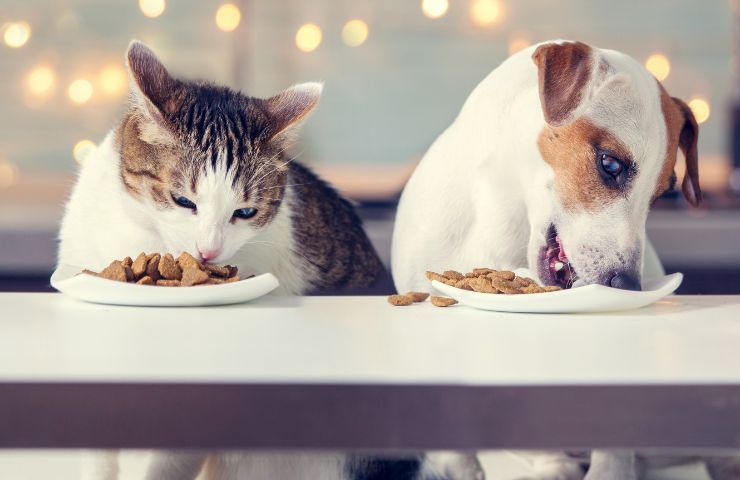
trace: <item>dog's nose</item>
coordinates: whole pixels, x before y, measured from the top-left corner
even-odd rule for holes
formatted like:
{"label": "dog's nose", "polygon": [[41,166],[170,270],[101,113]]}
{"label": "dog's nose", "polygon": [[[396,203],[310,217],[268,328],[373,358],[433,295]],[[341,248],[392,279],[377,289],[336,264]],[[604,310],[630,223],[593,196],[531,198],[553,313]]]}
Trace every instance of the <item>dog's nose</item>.
{"label": "dog's nose", "polygon": [[620,271],[614,274],[610,279],[609,283],[611,287],[620,289],[637,291],[641,291],[641,285],[640,281],[637,276],[630,272]]}

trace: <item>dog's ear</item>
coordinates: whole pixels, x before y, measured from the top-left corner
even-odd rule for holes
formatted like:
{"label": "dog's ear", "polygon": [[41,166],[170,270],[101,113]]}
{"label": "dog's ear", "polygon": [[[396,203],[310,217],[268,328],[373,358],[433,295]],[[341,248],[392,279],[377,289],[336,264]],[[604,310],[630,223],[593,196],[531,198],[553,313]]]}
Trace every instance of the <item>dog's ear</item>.
{"label": "dog's ear", "polygon": [[699,182],[698,161],[698,135],[699,131],[697,122],[689,106],[678,98],[672,97],[673,102],[679,107],[683,114],[684,122],[681,128],[679,138],[679,147],[684,154],[686,165],[686,172],[682,181],[682,191],[686,199],[691,205],[695,207],[701,204],[702,198],[702,194]]}
{"label": "dog's ear", "polygon": [[552,126],[560,126],[570,123],[577,117],[585,102],[592,78],[595,65],[593,49],[588,45],[581,42],[569,42],[567,43],[551,43],[540,45],[533,54],[532,58],[538,69],[539,93],[544,116],[547,123]]}

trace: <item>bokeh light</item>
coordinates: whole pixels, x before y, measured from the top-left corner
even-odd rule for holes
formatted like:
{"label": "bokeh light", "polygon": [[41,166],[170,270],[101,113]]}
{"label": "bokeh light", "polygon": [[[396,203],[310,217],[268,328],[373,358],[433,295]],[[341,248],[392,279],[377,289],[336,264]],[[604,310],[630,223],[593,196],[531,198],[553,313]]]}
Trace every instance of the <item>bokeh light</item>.
{"label": "bokeh light", "polygon": [[448,0],[422,0],[421,5],[422,10],[423,14],[429,18],[436,19],[441,17],[445,15],[449,7]]}
{"label": "bokeh light", "polygon": [[70,100],[77,104],[83,104],[89,101],[93,94],[93,87],[90,81],[83,78],[81,78],[74,81],[69,85],[67,93]]}
{"label": "bokeh light", "polygon": [[317,25],[310,23],[301,26],[296,33],[295,40],[296,46],[301,50],[305,52],[310,52],[315,50],[320,44],[322,40],[322,34],[321,30]]}
{"label": "bokeh light", "polygon": [[692,111],[696,119],[697,123],[701,124],[705,122],[710,117],[711,110],[709,102],[705,98],[697,96],[691,99],[688,103],[688,105]]}
{"label": "bokeh light", "polygon": [[9,22],[3,26],[3,40],[8,47],[14,48],[18,48],[23,46],[27,43],[31,36],[31,26],[26,21],[22,21],[18,22]]}
{"label": "bokeh light", "polygon": [[18,178],[18,171],[17,167],[13,164],[9,162],[0,160],[0,188],[8,188],[14,185]]}
{"label": "bokeh light", "polygon": [[146,17],[153,18],[159,17],[164,11],[166,7],[166,3],[165,0],[139,0],[139,7],[141,11]]}
{"label": "bokeh light", "polygon": [[73,156],[75,160],[78,164],[83,164],[86,158],[92,154],[98,149],[95,143],[86,139],[84,139],[79,141],[74,145],[73,150]]}
{"label": "bokeh light", "polygon": [[476,0],[472,3],[470,12],[472,20],[477,24],[483,26],[489,26],[494,24],[500,19],[501,11],[501,3],[497,0]]}
{"label": "bokeh light", "polygon": [[101,91],[108,95],[119,95],[126,91],[127,83],[127,77],[123,67],[117,64],[110,64],[101,70],[98,76],[98,83]]}
{"label": "bokeh light", "polygon": [[27,85],[31,93],[38,96],[42,96],[51,92],[55,84],[56,80],[54,71],[48,66],[41,65],[32,69],[27,78]]}
{"label": "bokeh light", "polygon": [[508,46],[508,52],[510,56],[530,46],[531,44],[530,40],[526,36],[522,35],[517,35],[512,37],[509,41]]}
{"label": "bokeh light", "polygon": [[659,81],[663,81],[669,76],[671,67],[669,59],[663,53],[655,53],[650,55],[645,62],[646,69]]}
{"label": "bokeh light", "polygon": [[216,13],[215,19],[217,27],[221,30],[227,32],[235,30],[239,25],[241,18],[241,13],[239,9],[236,5],[227,2],[219,7]]}
{"label": "bokeh light", "polygon": [[342,30],[342,37],[345,44],[352,47],[356,47],[362,45],[367,39],[369,31],[368,25],[363,21],[358,19],[354,19],[345,23],[345,24]]}

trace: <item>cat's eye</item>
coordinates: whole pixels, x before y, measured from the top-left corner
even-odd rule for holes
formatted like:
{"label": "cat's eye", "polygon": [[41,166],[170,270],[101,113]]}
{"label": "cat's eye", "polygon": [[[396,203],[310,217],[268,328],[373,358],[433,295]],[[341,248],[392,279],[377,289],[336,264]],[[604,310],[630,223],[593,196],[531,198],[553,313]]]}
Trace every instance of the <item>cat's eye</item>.
{"label": "cat's eye", "polygon": [[196,204],[187,198],[183,196],[172,195],[173,201],[178,205],[184,208],[195,210],[196,208]]}
{"label": "cat's eye", "polygon": [[257,214],[257,209],[249,207],[235,210],[233,213],[233,217],[243,219],[247,219],[252,217]]}
{"label": "cat's eye", "polygon": [[629,168],[626,162],[618,158],[609,152],[598,150],[596,157],[597,168],[605,184],[611,187],[619,187],[626,183],[628,179]]}

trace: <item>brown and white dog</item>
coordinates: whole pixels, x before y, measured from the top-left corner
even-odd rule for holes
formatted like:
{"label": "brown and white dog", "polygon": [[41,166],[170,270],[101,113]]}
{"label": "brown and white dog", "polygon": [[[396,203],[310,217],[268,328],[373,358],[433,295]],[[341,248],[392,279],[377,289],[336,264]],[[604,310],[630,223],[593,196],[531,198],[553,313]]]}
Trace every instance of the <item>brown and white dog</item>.
{"label": "brown and white dog", "polygon": [[594,48],[580,42],[556,41],[533,46],[510,57],[476,87],[451,126],[435,141],[416,169],[405,188],[399,204],[392,249],[392,271],[398,291],[426,288],[425,270],[445,267],[465,271],[482,265],[509,269],[527,267],[538,275],[542,283],[566,287],[595,283],[628,289],[640,289],[644,253],[646,249],[645,226],[648,211],[655,198],[672,187],[678,149],[682,150],[687,161],[682,193],[693,206],[701,202],[697,153],[698,125],[684,101],[670,97],[662,86],[640,63],[620,52]]}
{"label": "brown and white dog", "polygon": [[[504,269],[529,268],[544,284],[567,287],[596,283],[626,289],[640,289],[646,264],[655,264],[645,233],[646,220],[652,201],[674,185],[678,149],[683,152],[687,166],[681,189],[688,202],[696,207],[701,200],[698,172],[698,125],[686,103],[669,95],[662,86],[640,63],[620,52],[595,48],[580,42],[551,41],[523,50],[506,60],[475,88],[452,125],[435,141],[410,178],[399,203],[392,248],[392,270],[397,291],[427,290],[425,270],[453,269],[464,272],[482,266]],[[629,452],[594,452],[589,479],[636,479],[641,461]],[[561,454],[539,462],[536,477],[551,479],[583,478],[583,473],[576,460]],[[730,461],[707,462],[714,479],[736,478],[738,465]]]}

